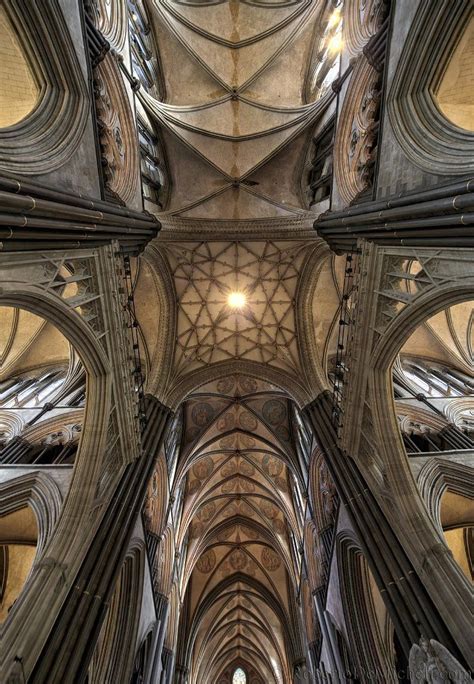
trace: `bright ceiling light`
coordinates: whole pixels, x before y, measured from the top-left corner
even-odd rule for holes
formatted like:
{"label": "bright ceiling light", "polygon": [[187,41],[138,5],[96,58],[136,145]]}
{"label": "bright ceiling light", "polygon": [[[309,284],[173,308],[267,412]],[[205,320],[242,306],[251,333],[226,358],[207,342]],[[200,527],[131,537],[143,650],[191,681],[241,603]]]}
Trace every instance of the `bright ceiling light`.
{"label": "bright ceiling light", "polygon": [[246,296],[244,293],[236,291],[237,292],[231,292],[228,297],[228,304],[231,308],[236,309],[241,309],[245,306],[246,302]]}
{"label": "bright ceiling light", "polygon": [[342,38],[339,34],[335,34],[330,40],[328,44],[329,51],[334,54],[340,52],[342,48]]}

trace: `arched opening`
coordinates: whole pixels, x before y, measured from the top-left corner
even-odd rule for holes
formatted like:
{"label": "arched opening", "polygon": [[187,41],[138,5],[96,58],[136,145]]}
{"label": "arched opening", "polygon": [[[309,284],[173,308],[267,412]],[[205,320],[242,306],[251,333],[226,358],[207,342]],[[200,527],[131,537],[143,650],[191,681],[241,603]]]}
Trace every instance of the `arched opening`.
{"label": "arched opening", "polygon": [[232,680],[232,684],[247,684],[247,677],[245,672],[241,667],[237,667],[234,672],[233,675]]}
{"label": "arched opening", "polygon": [[386,641],[386,631],[387,611],[382,597],[357,540],[350,533],[340,532],[337,538],[337,556],[340,575],[340,584],[342,600],[351,653],[354,658],[355,672],[351,673],[354,680],[367,681],[382,679],[388,682],[396,682],[397,678],[389,647]]}
{"label": "arched opening", "polygon": [[143,684],[149,659],[151,654],[151,647],[153,632],[149,632],[143,641],[137,653],[134,664],[133,671],[130,681],[130,684]]}
{"label": "arched opening", "polygon": [[474,430],[474,407],[473,302],[468,301],[447,308],[420,324],[406,341],[401,349],[393,368],[393,387],[396,409],[403,440],[408,454],[466,449],[474,447],[472,437]]}
{"label": "arched opening", "polygon": [[37,550],[38,532],[36,517],[30,506],[26,506],[14,511],[0,516],[0,623],[5,622],[13,605],[18,598],[31,572]]}
{"label": "arched opening", "polygon": [[0,8],[0,128],[12,126],[25,118],[36,106],[39,96],[39,88],[16,31],[9,19],[4,4]]}
{"label": "arched opening", "polygon": [[470,582],[474,581],[474,499],[453,492],[448,489],[441,498],[440,507],[440,519],[445,540],[459,566]]}
{"label": "arched opening", "polygon": [[339,74],[340,52],[341,54],[343,43],[342,35],[343,13],[342,2],[332,3],[331,10],[326,12],[322,22],[322,28],[319,40],[318,50],[315,59],[316,65],[314,69],[311,85],[311,90],[312,100],[317,100],[323,97],[328,91],[332,82],[336,80]]}
{"label": "arched opening", "polygon": [[88,674],[90,684],[100,684],[104,682],[129,682],[134,662],[134,654],[141,608],[143,584],[143,578],[145,558],[142,540],[132,540],[132,547],[129,551],[119,575],[116,584],[98,640]]}
{"label": "arched opening", "polygon": [[37,465],[56,464],[70,465],[74,463],[82,429],[86,391],[86,375],[85,370],[75,350],[65,337],[53,324],[38,316],[25,310],[12,307],[0,307],[0,464],[33,464]]}
{"label": "arched opening", "polygon": [[460,37],[459,41],[451,55],[440,81],[435,91],[435,97],[438,105],[445,117],[457,126],[470,131],[474,131],[474,98],[472,84],[472,66],[474,59],[474,12]]}

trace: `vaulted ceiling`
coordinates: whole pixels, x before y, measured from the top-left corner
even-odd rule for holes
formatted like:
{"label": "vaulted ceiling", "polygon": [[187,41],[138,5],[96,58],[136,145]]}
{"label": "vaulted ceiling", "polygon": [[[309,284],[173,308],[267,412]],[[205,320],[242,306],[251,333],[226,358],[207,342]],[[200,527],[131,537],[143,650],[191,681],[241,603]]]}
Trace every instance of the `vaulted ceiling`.
{"label": "vaulted ceiling", "polygon": [[[159,125],[167,152],[170,177],[173,188],[165,214],[160,217],[164,227],[189,226],[191,221],[217,221],[220,229],[234,229],[225,223],[231,221],[260,221],[278,218],[282,226],[310,226],[308,208],[305,204],[300,182],[306,153],[308,132],[312,124],[334,95],[331,91],[321,98],[307,97],[314,74],[313,52],[318,49],[331,2],[307,0],[300,2],[241,2],[237,0],[218,2],[176,2],[168,0],[154,0],[152,21],[160,53],[163,84],[161,100],[141,90],[139,97],[148,116]],[[176,223],[175,217],[186,219],[185,223]]]}
{"label": "vaulted ceiling", "polygon": [[[147,351],[148,388],[174,407],[181,406],[183,424],[170,496],[177,506],[165,538],[172,537],[181,565],[180,577],[169,578],[181,606],[177,659],[188,667],[190,683],[229,682],[230,667],[242,666],[255,684],[290,682],[295,663],[302,656],[301,631],[295,607],[299,584],[306,486],[298,457],[295,397],[301,405],[309,398],[305,352],[299,341],[297,302],[301,290],[308,290],[306,306],[313,311],[314,288],[310,277],[312,269],[320,270],[329,252],[312,228],[313,218],[304,193],[313,126],[336,95],[329,89],[314,88],[315,73],[335,29],[333,1],[237,0],[188,1],[156,0],[149,5],[151,23],[159,50],[160,93],[138,90],[139,112],[159,133],[168,175],[167,203],[160,214],[161,234],[145,251],[136,288],[137,309]],[[339,286],[334,263],[324,266],[315,319],[315,337],[332,339]],[[167,506],[151,492],[148,511],[151,528]],[[234,292],[243,298],[241,306],[232,307],[228,298]]]}
{"label": "vaulted ceiling", "polygon": [[302,542],[301,515],[295,509],[294,488],[304,486],[298,479],[298,465],[292,426],[292,408],[289,400],[278,388],[244,375],[232,375],[203,386],[186,401],[184,412],[184,431],[176,481],[186,478],[183,504],[177,541],[178,548],[187,548],[182,584],[186,597],[186,618],[180,626],[193,652],[191,682],[213,682],[229,662],[235,659],[254,667],[262,682],[288,681],[297,650],[298,636],[295,632],[294,604],[300,568],[295,566],[291,546]]}

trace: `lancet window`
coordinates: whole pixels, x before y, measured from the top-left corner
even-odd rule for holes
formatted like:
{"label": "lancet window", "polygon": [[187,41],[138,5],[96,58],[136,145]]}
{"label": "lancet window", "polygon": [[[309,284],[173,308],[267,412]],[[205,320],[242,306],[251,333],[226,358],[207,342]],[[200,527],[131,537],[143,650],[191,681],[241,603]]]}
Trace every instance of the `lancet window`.
{"label": "lancet window", "polygon": [[333,153],[335,130],[335,116],[326,125],[313,139],[315,155],[311,163],[311,168],[309,173],[310,205],[314,205],[330,197],[332,185]]}
{"label": "lancet window", "polygon": [[129,32],[131,51],[132,72],[134,76],[145,90],[153,96],[159,96],[155,49],[153,42],[153,34],[146,10],[141,0],[128,0]]}
{"label": "lancet window", "polygon": [[247,684],[247,678],[245,673],[243,669],[239,667],[234,671],[234,672],[232,680],[232,684]]}
{"label": "lancet window", "polygon": [[316,57],[317,65],[314,71],[312,89],[314,99],[318,100],[326,94],[332,84],[337,78],[339,74],[340,53],[342,48],[342,25],[343,19],[341,2],[328,17],[323,35],[321,36],[319,52]]}
{"label": "lancet window", "polygon": [[137,123],[141,161],[141,174],[143,195],[145,200],[161,206],[159,197],[160,191],[163,185],[163,178],[160,166],[160,161],[157,143],[157,139],[139,119]]}

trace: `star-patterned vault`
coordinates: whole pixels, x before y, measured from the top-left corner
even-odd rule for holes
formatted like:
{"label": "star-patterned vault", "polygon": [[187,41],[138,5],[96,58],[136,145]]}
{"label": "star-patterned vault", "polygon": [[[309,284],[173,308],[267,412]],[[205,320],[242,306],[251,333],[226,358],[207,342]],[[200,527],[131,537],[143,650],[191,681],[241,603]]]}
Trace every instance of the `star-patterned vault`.
{"label": "star-patterned vault", "polygon": [[[210,242],[168,243],[162,248],[169,262],[176,290],[178,313],[176,341],[175,373],[188,372],[201,367],[228,360],[249,360],[278,367],[292,374],[297,372],[299,360],[295,329],[294,302],[299,271],[308,250],[308,244],[297,242],[250,241],[236,242]],[[234,308],[229,305],[229,296],[236,292],[245,296],[245,306]]]}

